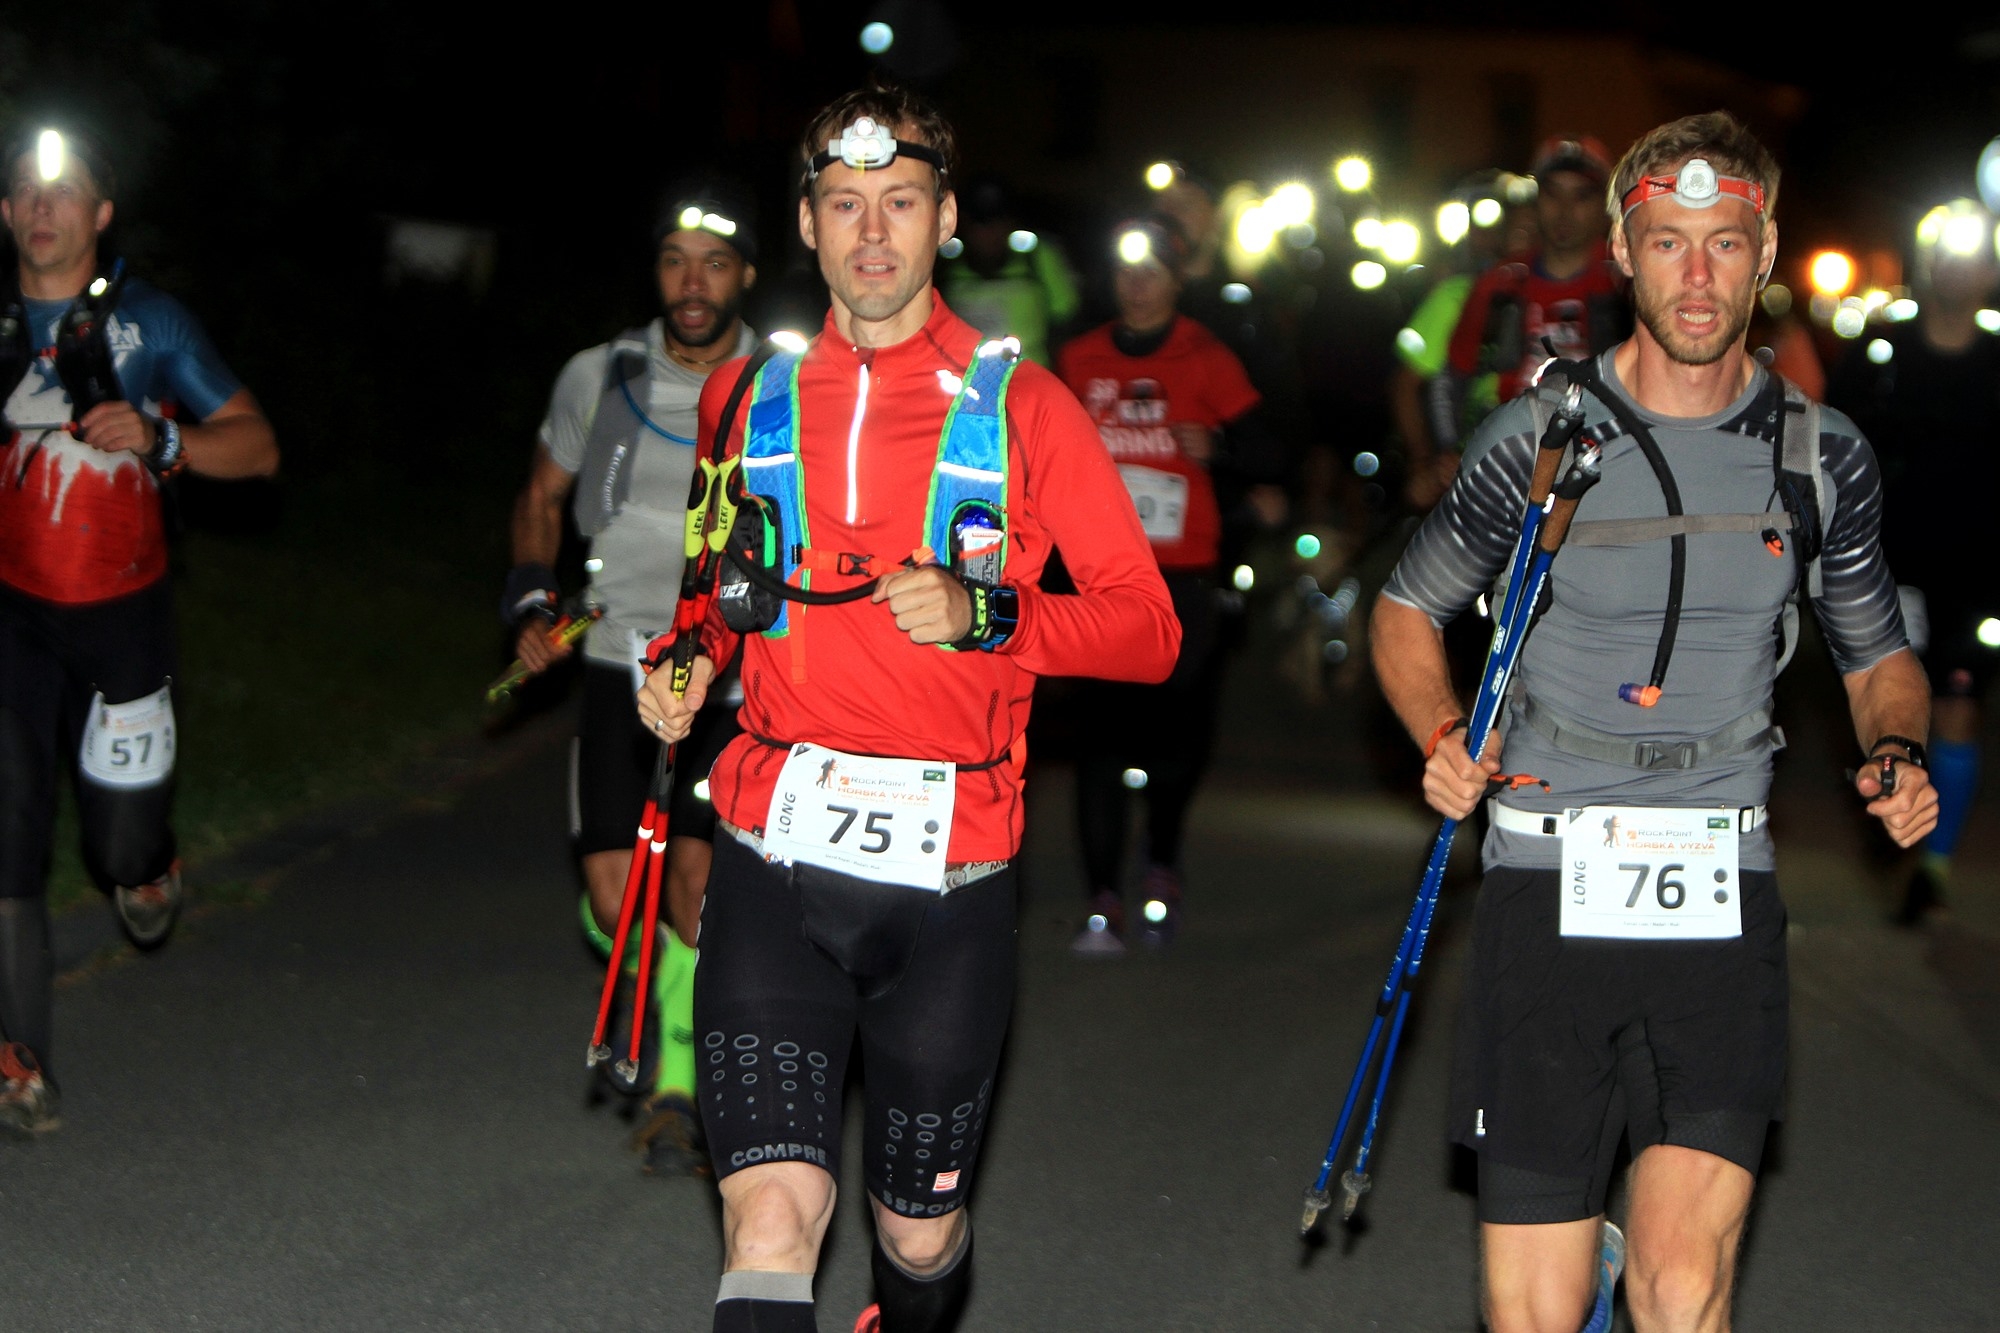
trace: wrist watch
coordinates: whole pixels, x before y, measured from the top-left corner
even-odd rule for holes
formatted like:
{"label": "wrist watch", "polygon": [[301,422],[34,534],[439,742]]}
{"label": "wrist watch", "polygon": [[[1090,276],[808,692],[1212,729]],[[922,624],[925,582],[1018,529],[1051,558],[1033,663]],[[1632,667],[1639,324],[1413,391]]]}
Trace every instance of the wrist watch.
{"label": "wrist watch", "polygon": [[989,585],[972,580],[963,580],[971,599],[972,619],[967,636],[949,646],[960,651],[975,649],[991,653],[1007,640],[1016,629],[1019,618],[1019,594],[1014,587]]}
{"label": "wrist watch", "polygon": [[185,465],[180,427],[176,421],[170,418],[159,418],[155,420],[156,442],[154,448],[143,458],[146,464],[157,476],[171,476],[180,471]]}
{"label": "wrist watch", "polygon": [[1928,753],[1924,743],[1907,737],[1893,734],[1884,734],[1878,738],[1870,748],[1869,757],[1876,758],[1885,745],[1901,746],[1907,753],[1909,762],[1922,769],[1928,769]]}

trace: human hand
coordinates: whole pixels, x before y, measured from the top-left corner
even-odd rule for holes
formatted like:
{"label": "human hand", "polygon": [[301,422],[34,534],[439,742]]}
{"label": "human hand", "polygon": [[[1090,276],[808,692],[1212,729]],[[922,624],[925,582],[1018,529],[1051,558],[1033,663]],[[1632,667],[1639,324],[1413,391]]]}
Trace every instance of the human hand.
{"label": "human hand", "polygon": [[973,612],[971,596],[961,580],[943,566],[933,564],[898,570],[878,580],[870,602],[887,604],[898,629],[908,634],[914,644],[956,643],[971,631]]}

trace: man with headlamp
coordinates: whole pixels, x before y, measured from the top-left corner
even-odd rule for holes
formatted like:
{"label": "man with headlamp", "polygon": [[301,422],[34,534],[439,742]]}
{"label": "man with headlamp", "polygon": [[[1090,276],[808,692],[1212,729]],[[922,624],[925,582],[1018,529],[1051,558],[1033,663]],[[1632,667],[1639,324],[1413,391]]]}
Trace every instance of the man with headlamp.
{"label": "man with headlamp", "polygon": [[[1912,846],[1935,823],[1937,799],[1922,768],[1929,702],[1878,538],[1880,488],[1872,451],[1847,417],[1806,400],[1747,354],[1746,332],[1756,295],[1776,256],[1776,163],[1739,122],[1720,112],[1673,121],[1641,138],[1618,165],[1610,191],[1613,255],[1632,285],[1639,325],[1629,340],[1588,361],[1552,362],[1539,388],[1492,414],[1477,428],[1455,481],[1406,550],[1374,612],[1374,660],[1387,697],[1427,754],[1424,793],[1437,811],[1463,820],[1489,793],[1502,764],[1545,783],[1503,788],[1492,804],[1449,1111],[1454,1139],[1478,1153],[1486,1316],[1495,1333],[1605,1331],[1625,1239],[1603,1219],[1611,1163],[1622,1137],[1630,1141],[1628,1307],[1638,1332],[1726,1329],[1737,1256],[1769,1123],[1780,1115],[1787,1050],[1785,931],[1765,807],[1778,732],[1769,715],[1786,607],[1795,589],[1812,600],[1868,757],[1854,788],[1896,843]],[[1551,595],[1523,650],[1502,725],[1473,763],[1438,628],[1492,587],[1519,533],[1538,440],[1564,400],[1559,380],[1580,394],[1583,439],[1601,448],[1602,480],[1582,499],[1552,571]]]}
{"label": "man with headlamp", "polygon": [[[1179,628],[1137,518],[1092,424],[1060,382],[1005,341],[986,341],[939,300],[932,283],[937,250],[956,228],[954,133],[934,108],[902,90],[870,89],[843,96],[816,116],[804,136],[799,229],[831,291],[832,309],[815,341],[714,375],[702,398],[702,439],[722,426],[726,403],[743,388],[726,437],[750,507],[776,532],[769,571],[794,597],[746,617],[719,604],[684,699],[657,670],[640,695],[640,715],[667,741],[684,735],[709,686],[711,664],[741,655],[744,729],[710,773],[720,823],[702,924],[695,1010],[701,1109],[723,1195],[726,1260],[713,1323],[717,1331],[814,1329],[812,1277],[837,1190],[844,1072],[858,1040],[865,1074],[864,1178],[876,1225],[874,1308],[859,1327],[905,1333],[951,1328],[969,1286],[971,1233],[964,1216],[1013,995],[1025,729],[1037,676],[1093,674],[1157,682],[1172,668]],[[1037,579],[1057,543],[1079,592],[1048,594]]]}
{"label": "man with headlamp", "polygon": [[1566,358],[1596,354],[1623,338],[1631,327],[1622,277],[1606,250],[1605,227],[1600,204],[1611,166],[1602,144],[1590,136],[1554,136],[1540,145],[1530,169],[1536,185],[1533,209],[1537,232],[1536,248],[1525,257],[1498,262],[1476,280],[1451,335],[1446,366],[1433,381],[1429,423],[1439,449],[1459,449],[1468,428],[1496,406],[1512,400],[1527,387],[1543,358],[1545,337]]}
{"label": "man with headlamp", "polygon": [[[656,737],[636,723],[632,706],[647,642],[672,623],[683,563],[685,508],[697,453],[696,408],[712,369],[752,348],[755,334],[739,318],[744,294],[756,282],[756,220],[749,194],[731,181],[690,179],[669,188],[652,229],[653,264],[664,315],[572,357],[557,380],[511,529],[514,560],[502,606],[522,662],[538,674],[572,651],[549,635],[559,610],[555,566],[567,506],[590,547],[588,599],[604,613],[583,639],[583,697],[571,771],[572,829],[586,884],[581,913],[585,934],[607,955],[619,915],[638,825],[660,747]],[[737,733],[720,689],[692,742],[682,749],[669,824],[664,949],[656,977],[658,1051],[644,1121],[634,1140],[651,1174],[708,1174],[694,1094],[692,1011],[694,948],[715,820],[699,780],[722,746]]]}
{"label": "man with headlamp", "polygon": [[143,948],[163,943],[179,910],[181,885],[170,818],[177,744],[173,678],[178,668],[161,485],[184,468],[219,479],[269,475],[279,460],[271,426],[185,307],[110,260],[100,242],[114,215],[115,177],[99,144],[76,133],[36,127],[8,141],[8,192],[0,207],[17,252],[12,278],[0,300],[0,394],[4,394],[6,435],[0,446],[0,828],[0,1030],[0,1124],[32,1131],[56,1125],[56,1093],[50,1070],[53,972],[45,881],[62,755],[73,756],[87,869],[112,896],[126,933]]}

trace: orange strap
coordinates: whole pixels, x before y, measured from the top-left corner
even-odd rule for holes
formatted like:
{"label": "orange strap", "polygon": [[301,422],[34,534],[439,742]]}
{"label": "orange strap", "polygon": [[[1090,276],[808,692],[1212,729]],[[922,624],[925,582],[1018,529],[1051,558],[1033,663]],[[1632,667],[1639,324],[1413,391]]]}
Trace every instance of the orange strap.
{"label": "orange strap", "polygon": [[1469,718],[1460,716],[1441,724],[1433,733],[1423,748],[1424,757],[1428,760],[1434,753],[1439,743],[1451,732],[1469,727]]}

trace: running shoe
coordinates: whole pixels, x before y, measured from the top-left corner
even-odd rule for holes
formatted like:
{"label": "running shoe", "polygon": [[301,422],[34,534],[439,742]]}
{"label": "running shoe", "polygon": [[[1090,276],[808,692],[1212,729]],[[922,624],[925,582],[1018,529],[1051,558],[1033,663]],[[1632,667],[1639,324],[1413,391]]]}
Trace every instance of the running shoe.
{"label": "running shoe", "polygon": [[45,1079],[38,1061],[31,1049],[20,1043],[9,1043],[0,1047],[0,1126],[19,1133],[35,1134],[59,1128],[57,1090]]}
{"label": "running shoe", "polygon": [[113,890],[114,905],[124,932],[134,945],[143,950],[151,950],[162,944],[172,930],[181,907],[183,897],[180,861],[176,860],[162,877],[150,883],[131,888],[119,886]]}
{"label": "running shoe", "polygon": [[1155,864],[1149,867],[1142,885],[1142,914],[1141,941],[1150,948],[1163,949],[1172,943],[1179,930],[1183,916],[1181,879],[1178,872],[1169,867]]}
{"label": "running shoe", "polygon": [[872,1304],[859,1314],[852,1333],[880,1333],[881,1327],[880,1309],[878,1304]]}
{"label": "running shoe", "polygon": [[1894,918],[1896,924],[1908,927],[1920,925],[1928,918],[1942,914],[1946,908],[1943,878],[1931,864],[1921,860],[1906,884],[1902,899]]}
{"label": "running shoe", "polygon": [[1122,900],[1116,892],[1102,889],[1093,897],[1090,904],[1091,913],[1084,926],[1073,939],[1070,946],[1072,953],[1081,958],[1112,959],[1124,956],[1126,947],[1123,937],[1124,911]]}
{"label": "running shoe", "polygon": [[711,1178],[714,1173],[696,1107],[685,1095],[671,1092],[658,1095],[647,1103],[647,1120],[632,1136],[632,1148],[644,1156],[642,1171],[647,1175]]}
{"label": "running shoe", "polygon": [[1607,1291],[1616,1286],[1624,1268],[1626,1251],[1626,1241],[1619,1227],[1607,1219],[1601,1225],[1600,1261],[1604,1269],[1601,1288]]}

